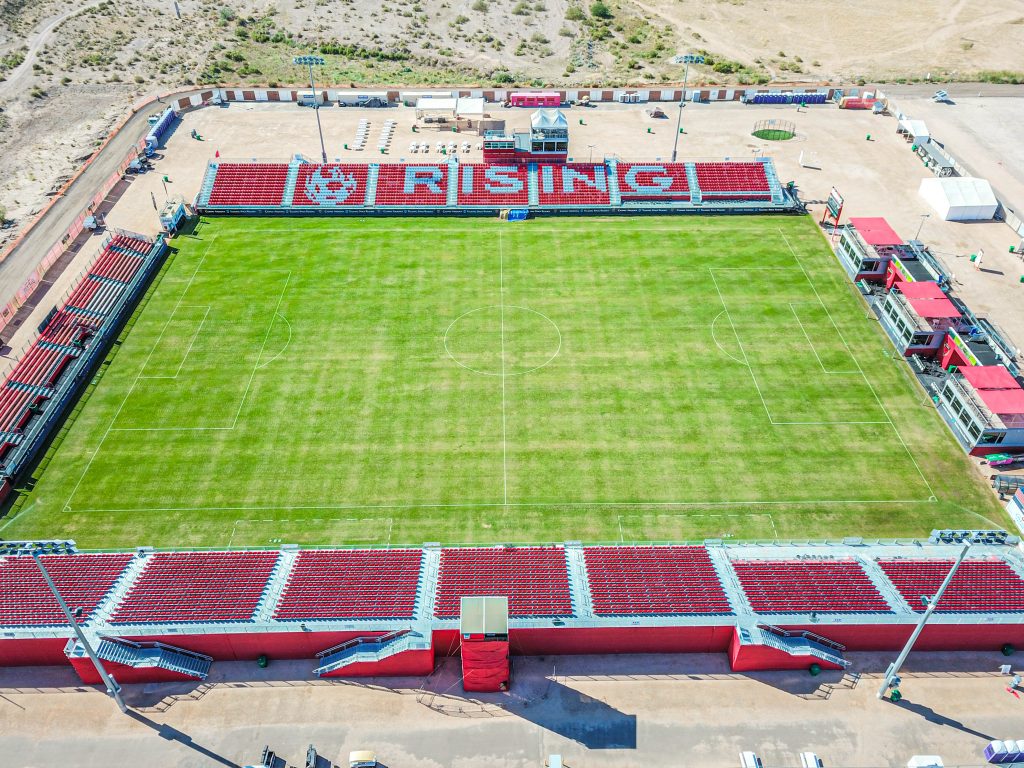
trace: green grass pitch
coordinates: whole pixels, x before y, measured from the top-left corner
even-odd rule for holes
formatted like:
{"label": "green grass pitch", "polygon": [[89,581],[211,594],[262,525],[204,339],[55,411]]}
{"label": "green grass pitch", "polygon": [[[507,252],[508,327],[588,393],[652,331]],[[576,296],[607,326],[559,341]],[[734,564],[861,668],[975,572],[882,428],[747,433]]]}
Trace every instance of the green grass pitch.
{"label": "green grass pitch", "polygon": [[544,219],[515,224],[491,220],[218,219],[202,222],[195,235],[179,238],[160,277],[43,463],[26,497],[1,524],[4,538],[69,537],[84,547],[345,544],[677,540],[926,536],[933,527],[1004,527],[1008,520],[879,331],[809,217]]}

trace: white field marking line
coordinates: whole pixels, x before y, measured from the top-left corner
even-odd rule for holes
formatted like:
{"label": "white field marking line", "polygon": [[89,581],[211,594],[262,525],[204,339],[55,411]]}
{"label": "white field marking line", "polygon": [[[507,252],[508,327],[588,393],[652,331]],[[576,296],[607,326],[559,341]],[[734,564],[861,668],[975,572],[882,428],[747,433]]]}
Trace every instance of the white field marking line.
{"label": "white field marking line", "polygon": [[[292,272],[289,271],[283,288],[276,305],[269,325],[252,371],[233,419],[229,426],[202,427],[148,427],[114,428],[108,431],[127,432],[149,432],[222,431],[231,431],[235,429],[256,372],[263,367],[260,363],[265,347],[271,333],[277,317],[282,317],[278,311],[290,282]],[[279,356],[280,352],[275,357],[268,361],[267,365]]]}
{"label": "white field marking line", "polygon": [[715,277],[713,268],[708,267],[708,271],[720,299],[723,309],[731,326],[739,348],[743,357],[744,363],[748,369],[757,392],[770,423],[775,424],[762,393],[739,336],[737,328],[726,303],[723,295]]}
{"label": "white field marking line", "polygon": [[123,399],[114,414],[107,428],[93,452],[83,471],[64,504],[64,511],[68,512],[72,511],[70,504],[106,440],[124,407],[138,383],[142,374],[150,362],[155,351],[175,314],[178,310],[200,271],[218,235],[215,233],[208,242],[201,258],[174,307],[168,316],[155,342]]}
{"label": "white field marking line", "polygon": [[507,465],[507,441],[506,418],[506,394],[505,371],[505,335],[503,289],[503,255],[502,230],[498,229],[499,268],[499,295],[500,317],[501,361],[501,405],[502,427],[503,469],[503,503],[508,504]]}
{"label": "white field marking line", "polygon": [[715,331],[716,324],[718,320],[722,315],[726,314],[726,310],[722,310],[712,321],[710,328],[712,337],[715,343],[719,348],[727,357],[740,364],[749,367],[746,362],[737,358],[727,351],[718,340]]}
{"label": "white field marking line", "polygon": [[[176,379],[188,357],[194,344],[200,333],[211,310],[211,306],[205,306],[206,311],[203,318],[196,330],[174,375],[170,376],[140,376],[139,379]],[[198,308],[204,305],[188,305]]]}
{"label": "white field marking line", "polygon": [[279,313],[275,313],[275,317],[278,317],[285,322],[288,327],[288,338],[284,346],[276,355],[265,362],[260,364],[257,368],[262,369],[268,366],[281,356],[287,349],[290,345],[292,338],[292,327],[289,320],[283,315]]}
{"label": "white field marking line", "polygon": [[550,317],[536,310],[520,305],[504,305],[508,309],[519,309],[539,316],[548,322],[555,330],[558,337],[558,342],[555,352],[542,364],[527,370],[507,373],[484,371],[465,364],[456,358],[448,346],[448,336],[452,328],[463,318],[475,313],[499,307],[499,305],[489,305],[482,307],[475,308],[461,314],[450,323],[443,334],[442,342],[446,352],[453,362],[465,369],[480,375],[497,377],[502,375],[512,377],[525,375],[541,369],[553,362],[560,352],[562,344],[562,336],[558,327]]}
{"label": "white field marking line", "polygon": [[104,508],[82,508],[75,511],[87,513],[194,512],[199,511],[350,510],[355,511],[421,509],[463,509],[508,507],[525,508],[563,507],[570,508],[593,508],[610,507],[667,509],[693,507],[803,506],[860,505],[899,505],[929,503],[934,500],[930,497],[922,499],[855,500],[847,499],[801,500],[690,501],[686,502],[632,501],[624,502],[606,501],[584,502],[507,502],[453,503],[407,503],[364,505],[342,504],[290,505],[254,505],[220,506]]}
{"label": "white field marking line", "polygon": [[769,409],[753,370],[747,357],[734,322],[714,274],[717,268],[708,267],[708,271],[719,295],[724,311],[731,325],[739,347],[751,377],[767,416],[769,423],[773,426],[827,426],[891,424],[891,421],[860,420],[840,421],[779,421],[774,419]]}
{"label": "white field marking line", "polygon": [[[857,370],[841,371],[833,371],[826,369],[809,335],[796,310],[795,302],[788,302],[791,310],[807,341],[808,345],[819,364],[823,373],[827,374],[850,375],[855,375],[859,373]],[[802,303],[809,303],[807,302],[799,302]]]}
{"label": "white field marking line", "polygon": [[[670,517],[690,519],[703,518],[734,518],[767,517],[772,527],[774,538],[778,539],[778,532],[771,513],[764,512],[762,513],[750,513],[740,514],[736,513],[710,514],[705,513],[701,514],[660,514],[656,517]],[[622,523],[623,519],[641,519],[645,516],[637,515],[618,515],[617,518],[620,537],[620,542],[624,542]]]}
{"label": "white field marking line", "polygon": [[934,490],[892,419],[860,364],[821,297],[788,238],[780,227],[778,231],[783,239],[811,287],[829,319],[854,362],[877,403],[927,488],[930,494],[930,500],[937,500]]}
{"label": "white field marking line", "polygon": [[[264,519],[240,518],[235,520],[230,537],[226,546],[231,547],[239,524],[266,524],[299,523],[305,524],[314,523],[320,524],[347,523],[372,523],[378,526],[382,521],[387,523],[387,536],[385,542],[385,547],[390,547],[393,527],[393,518],[305,518],[283,519]],[[280,534],[282,537],[286,534]]]}

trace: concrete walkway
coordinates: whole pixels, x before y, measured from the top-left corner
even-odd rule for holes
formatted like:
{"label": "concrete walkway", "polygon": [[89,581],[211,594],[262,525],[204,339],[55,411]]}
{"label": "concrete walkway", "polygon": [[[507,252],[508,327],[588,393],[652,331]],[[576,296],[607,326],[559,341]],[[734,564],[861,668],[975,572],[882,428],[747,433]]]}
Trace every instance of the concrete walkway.
{"label": "concrete walkway", "polygon": [[800,750],[815,750],[828,766],[902,766],[912,754],[941,754],[949,765],[979,764],[987,740],[1020,736],[1024,703],[1004,691],[1008,679],[995,673],[1004,657],[994,654],[914,654],[904,676],[905,701],[897,706],[874,697],[888,655],[852,654],[853,674],[825,673],[814,679],[805,672],[732,674],[723,655],[652,655],[515,658],[510,693],[468,697],[460,692],[458,659],[446,659],[428,679],[308,680],[312,662],[278,662],[261,671],[252,663],[216,663],[208,683],[124,686],[134,714],[127,718],[99,691],[79,684],[69,668],[29,668],[0,670],[0,746],[21,765],[130,766],[195,766],[242,765],[257,761],[266,743],[292,765],[302,765],[310,742],[329,760],[342,763],[351,749],[372,748],[389,768],[437,768],[481,766],[541,766],[548,753],[561,753],[569,766],[735,766],[739,750],[756,750],[768,766],[796,766]]}

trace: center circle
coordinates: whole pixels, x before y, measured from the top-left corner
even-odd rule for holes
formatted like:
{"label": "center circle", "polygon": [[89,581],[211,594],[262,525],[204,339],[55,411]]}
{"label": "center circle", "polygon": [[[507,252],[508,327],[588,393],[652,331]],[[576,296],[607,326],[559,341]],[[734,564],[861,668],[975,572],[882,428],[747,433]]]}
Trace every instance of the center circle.
{"label": "center circle", "polygon": [[562,340],[558,327],[551,319],[542,313],[526,307],[514,305],[491,305],[470,310],[455,318],[445,330],[443,341],[445,350],[455,363],[478,374],[492,376],[517,376],[535,371],[547,365],[559,354]]}

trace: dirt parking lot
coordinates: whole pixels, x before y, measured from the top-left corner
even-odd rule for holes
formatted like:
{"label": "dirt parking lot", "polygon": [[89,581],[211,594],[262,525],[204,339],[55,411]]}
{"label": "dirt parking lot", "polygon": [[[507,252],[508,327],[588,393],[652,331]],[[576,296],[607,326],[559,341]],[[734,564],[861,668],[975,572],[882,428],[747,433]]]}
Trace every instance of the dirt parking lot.
{"label": "dirt parking lot", "polygon": [[152,768],[249,764],[258,761],[263,745],[269,745],[292,765],[302,765],[309,743],[333,763],[345,762],[349,750],[373,748],[387,768],[472,768],[498,766],[541,768],[548,754],[561,754],[569,767],[690,766],[736,766],[740,750],[755,750],[768,766],[798,766],[800,751],[816,751],[827,766],[903,766],[913,754],[940,754],[948,765],[980,764],[987,741],[1018,736],[1023,702],[1005,691],[1008,679],[995,672],[1004,658],[998,654],[922,654],[913,655],[903,676],[906,699],[896,706],[875,696],[888,655],[852,654],[853,673],[824,673],[815,679],[805,672],[730,673],[725,655],[653,655],[514,658],[511,692],[471,698],[460,692],[458,659],[445,659],[430,678],[309,681],[310,662],[275,662],[262,671],[252,663],[216,663],[207,684],[124,686],[133,714],[125,717],[96,689],[79,685],[69,668],[29,668],[0,670],[0,742],[13,765],[97,767],[143,765]]}

